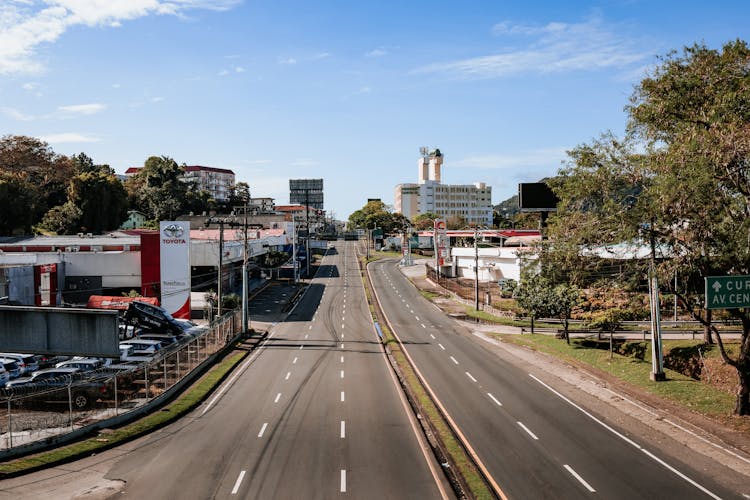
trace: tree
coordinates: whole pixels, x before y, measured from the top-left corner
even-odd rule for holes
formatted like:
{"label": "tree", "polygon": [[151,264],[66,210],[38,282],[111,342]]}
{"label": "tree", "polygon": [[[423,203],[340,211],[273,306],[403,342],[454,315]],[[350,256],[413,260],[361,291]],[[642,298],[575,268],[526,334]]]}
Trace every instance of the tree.
{"label": "tree", "polygon": [[152,156],[147,159],[142,169],[128,180],[127,190],[136,207],[154,220],[172,220],[183,212],[187,196],[188,186],[181,179],[185,170],[172,159],[165,156]]}
{"label": "tree", "polygon": [[127,195],[122,183],[110,172],[108,167],[86,170],[78,174],[71,179],[68,190],[69,203],[73,203],[80,211],[79,223],[81,231],[100,233],[117,229],[127,217],[128,204]]}
{"label": "tree", "polygon": [[27,234],[31,232],[32,223],[34,222],[31,208],[33,201],[33,195],[34,189],[29,182],[25,180],[20,176],[0,171],[0,204],[3,208],[0,211],[0,235]]}
{"label": "tree", "polygon": [[11,232],[30,232],[32,225],[37,223],[51,207],[64,204],[67,199],[66,191],[68,182],[73,172],[72,162],[69,158],[56,154],[46,142],[31,137],[6,135],[0,139],[0,172],[5,180],[15,178],[19,182],[13,182],[13,189],[21,189],[28,193],[28,204],[24,205],[32,222],[26,223],[27,216],[19,219],[20,224],[13,219],[9,219],[4,225],[14,226]]}
{"label": "tree", "polygon": [[68,201],[65,204],[54,207],[47,212],[39,223],[39,228],[59,234],[71,234],[77,232],[80,228],[80,223],[82,212],[73,202]]}
{"label": "tree", "polygon": [[[695,319],[710,327],[718,342],[722,359],[736,370],[739,381],[735,409],[736,415],[750,415],[750,309],[732,309],[727,312],[742,323],[742,338],[735,358],[729,356],[718,330],[708,322],[703,308],[703,278],[712,275],[750,275],[750,249],[747,242],[750,227],[750,50],[743,40],[726,43],[720,51],[697,45],[665,55],[655,70],[636,87],[628,107],[629,121],[625,139],[619,140],[608,134],[589,145],[580,146],[571,152],[572,166],[562,172],[564,177],[552,186],[561,199],[557,215],[551,223],[550,238],[559,249],[548,253],[566,257],[558,259],[574,277],[580,277],[581,253],[594,246],[628,242],[653,243],[653,248],[662,250],[653,263],[663,287],[678,297]],[[673,283],[676,270],[678,278],[676,288]]]}
{"label": "tree", "polygon": [[531,332],[534,333],[534,319],[541,317],[550,317],[555,315],[554,306],[556,298],[553,292],[553,288],[549,280],[540,274],[536,274],[532,276],[526,275],[515,291],[515,298],[518,304],[531,318]]}
{"label": "tree", "polygon": [[414,216],[412,219],[415,230],[429,230],[433,229],[434,225],[434,220],[440,216],[431,212],[427,212]]}
{"label": "tree", "polygon": [[403,214],[397,213],[392,213],[388,206],[380,201],[370,201],[361,209],[354,212],[350,215],[348,225],[350,229],[368,229],[381,228],[385,233],[392,232],[401,231],[411,223]]}

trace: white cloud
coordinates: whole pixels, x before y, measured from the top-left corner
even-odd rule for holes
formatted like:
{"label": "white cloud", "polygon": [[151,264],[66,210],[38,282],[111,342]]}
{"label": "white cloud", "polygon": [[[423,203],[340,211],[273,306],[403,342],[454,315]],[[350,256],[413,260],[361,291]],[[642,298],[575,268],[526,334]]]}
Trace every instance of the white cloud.
{"label": "white cloud", "polygon": [[293,65],[297,63],[297,60],[294,58],[279,58],[277,63],[284,65]]}
{"label": "white cloud", "polygon": [[364,95],[371,94],[372,90],[372,88],[368,86],[363,86],[354,94],[357,95]]}
{"label": "white cloud", "polygon": [[34,59],[37,47],[42,44],[54,42],[70,28],[81,25],[91,27],[120,26],[122,22],[150,15],[171,15],[182,16],[186,11],[198,9],[225,10],[237,4],[241,0],[44,0],[44,2],[3,2],[0,6],[0,74],[33,73],[42,71],[42,65]]}
{"label": "white cloud", "polygon": [[161,102],[165,100],[165,98],[160,96],[151,97],[149,101],[152,103],[156,103]]}
{"label": "white cloud", "polygon": [[641,64],[652,55],[652,49],[638,49],[632,39],[619,34],[611,27],[604,24],[600,19],[595,18],[585,22],[574,24],[552,22],[542,26],[516,25],[506,22],[493,26],[493,33],[511,42],[514,37],[530,37],[530,42],[498,53],[454,61],[435,63],[415,69],[414,73],[446,73],[462,78],[492,78],[531,73],[544,74],[580,70],[591,70],[614,67],[619,69],[628,68],[635,64]]}
{"label": "white cloud", "polygon": [[321,52],[316,54],[311,57],[311,60],[319,60],[324,59],[330,57],[331,54],[328,52]]}
{"label": "white cloud", "polygon": [[50,144],[73,143],[91,143],[100,142],[99,138],[76,133],[61,133],[55,134],[41,136],[41,140]]}
{"label": "white cloud", "polygon": [[451,162],[450,166],[469,168],[490,169],[505,169],[514,171],[521,167],[542,167],[546,168],[551,167],[560,168],[561,162],[567,158],[566,151],[570,148],[542,148],[536,150],[524,151],[508,154],[487,155],[465,158],[455,162]]}
{"label": "white cloud", "polygon": [[235,73],[242,73],[246,72],[246,69],[244,67],[238,66],[234,68]]}
{"label": "white cloud", "polygon": [[32,91],[38,88],[39,88],[39,84],[35,82],[27,82],[22,85],[22,89],[28,91]]}
{"label": "white cloud", "polygon": [[387,52],[385,49],[381,48],[377,48],[366,53],[365,56],[370,58],[386,56]]}
{"label": "white cloud", "polygon": [[7,107],[2,107],[2,112],[9,117],[14,119],[18,121],[31,121],[35,119],[35,117],[31,115],[27,115],[13,108]]}
{"label": "white cloud", "polygon": [[227,76],[229,73],[229,71],[227,70],[221,70],[218,74],[218,76]]}
{"label": "white cloud", "polygon": [[112,83],[112,88],[118,89],[121,88],[121,84],[119,83],[114,83],[113,85]]}
{"label": "white cloud", "polygon": [[59,111],[67,115],[91,115],[96,114],[106,109],[106,105],[99,103],[87,103],[89,104],[70,105],[57,107]]}

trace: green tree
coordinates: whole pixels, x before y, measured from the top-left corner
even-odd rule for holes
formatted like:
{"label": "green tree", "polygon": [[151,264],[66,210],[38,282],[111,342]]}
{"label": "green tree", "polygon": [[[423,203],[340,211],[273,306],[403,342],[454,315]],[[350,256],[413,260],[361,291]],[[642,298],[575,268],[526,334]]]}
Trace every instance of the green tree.
{"label": "green tree", "polygon": [[121,182],[107,168],[103,168],[83,171],[72,178],[69,185],[68,194],[68,200],[80,209],[79,225],[82,231],[100,233],[117,229],[127,217],[128,203],[126,191]]}
{"label": "green tree", "polygon": [[428,230],[433,229],[434,225],[434,220],[440,216],[431,212],[425,212],[427,213],[418,214],[412,218],[414,228],[417,230]]}
{"label": "green tree", "polygon": [[12,177],[20,182],[13,182],[13,189],[21,189],[28,193],[29,203],[24,207],[29,213],[31,222],[27,224],[27,216],[16,220],[10,218],[4,225],[14,226],[11,232],[30,232],[32,225],[37,224],[51,207],[64,204],[67,199],[67,184],[73,172],[72,162],[69,158],[56,154],[46,142],[31,137],[6,135],[0,138],[0,172],[5,180]]}
{"label": "green tree", "polygon": [[142,169],[128,180],[127,190],[132,201],[139,210],[147,214],[149,218],[157,221],[164,220],[172,220],[183,212],[187,197],[189,186],[181,180],[185,170],[171,158],[164,156],[152,156],[147,159]]}
{"label": "green tree", "polygon": [[[655,270],[665,290],[677,295],[695,319],[709,326],[703,308],[703,278],[712,275],[750,275],[750,248],[747,243],[750,232],[750,79],[750,50],[743,40],[726,43],[720,51],[697,45],[667,54],[656,69],[636,87],[628,107],[629,120],[626,138],[619,140],[608,134],[591,144],[582,146],[571,152],[572,166],[563,172],[563,178],[553,187],[561,198],[549,237],[559,249],[548,253],[566,256],[558,260],[573,275],[581,275],[579,263],[587,247],[625,243],[654,243],[653,248],[658,249]],[[731,309],[727,313],[741,321],[743,331],[736,357],[730,357],[716,328],[711,325],[724,362],[735,368],[739,381],[735,410],[736,415],[750,415],[750,309]],[[678,277],[676,289],[674,285],[675,271]]]}
{"label": "green tree", "polygon": [[82,212],[73,202],[69,201],[61,205],[54,207],[47,212],[39,223],[39,228],[45,230],[53,232],[57,234],[71,234],[79,231]]}
{"label": "green tree", "polygon": [[29,208],[34,204],[34,189],[32,185],[21,176],[0,171],[0,206],[3,207],[0,211],[0,235],[30,234],[33,221],[33,212]]}
{"label": "green tree", "polygon": [[385,233],[392,232],[401,231],[411,223],[403,214],[397,213],[392,213],[389,207],[380,201],[370,201],[362,208],[352,213],[349,218],[348,225],[349,229],[368,229],[381,228]]}
{"label": "green tree", "polygon": [[550,317],[555,316],[554,305],[556,298],[553,292],[553,287],[550,280],[539,274],[524,276],[521,282],[515,291],[515,298],[519,307],[520,307],[531,317],[531,331],[534,332],[534,320],[541,317]]}

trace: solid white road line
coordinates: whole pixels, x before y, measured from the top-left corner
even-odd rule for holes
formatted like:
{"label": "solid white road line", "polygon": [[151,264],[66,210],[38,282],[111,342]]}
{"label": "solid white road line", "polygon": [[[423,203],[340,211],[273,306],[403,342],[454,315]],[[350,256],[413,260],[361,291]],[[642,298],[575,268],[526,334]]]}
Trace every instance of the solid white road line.
{"label": "solid white road line", "polygon": [[340,438],[343,439],[345,438],[345,421],[342,420],[340,423]]}
{"label": "solid white road line", "polygon": [[472,380],[472,381],[476,383],[477,381],[468,371],[464,373]]}
{"label": "solid white road line", "polygon": [[279,399],[280,401],[281,393],[278,393],[274,401],[274,403],[278,403]]}
{"label": "solid white road line", "polygon": [[268,423],[264,423],[258,435],[258,436],[260,439],[263,435],[267,427]]}
{"label": "solid white road line", "polygon": [[495,398],[491,393],[487,393],[487,394],[498,406],[502,406],[502,403]]}
{"label": "solid white road line", "polygon": [[569,404],[577,409],[603,427],[624,441],[630,444],[647,455],[684,480],[714,499],[718,500],[721,498],[665,462],[624,435],[593,415],[583,408],[532,374],[528,374],[536,381]]}
{"label": "solid white road line", "polygon": [[521,422],[517,420],[517,424],[535,440],[536,440],[540,439],[529,429]]}
{"label": "solid white road line", "polygon": [[345,391],[341,391],[340,397],[340,401],[343,402],[345,401]]}
{"label": "solid white road line", "polygon": [[445,350],[445,348],[442,344],[438,343],[438,346],[443,350]]}
{"label": "solid white road line", "polygon": [[454,364],[458,365],[460,363],[452,356],[450,356],[450,358],[454,363]]}
{"label": "solid white road line", "polygon": [[345,493],[346,491],[346,470],[342,468],[340,475],[340,492]]}
{"label": "solid white road line", "polygon": [[231,492],[232,495],[236,495],[238,492],[242,481],[247,471],[243,470],[242,470],[239,475],[237,479]]}
{"label": "solid white road line", "polygon": [[568,471],[574,477],[585,487],[592,493],[596,491],[593,487],[592,487],[574,470],[568,465],[564,463],[564,466]]}
{"label": "solid white road line", "polygon": [[289,380],[290,376],[291,376],[291,372],[288,372],[285,377],[285,380]]}

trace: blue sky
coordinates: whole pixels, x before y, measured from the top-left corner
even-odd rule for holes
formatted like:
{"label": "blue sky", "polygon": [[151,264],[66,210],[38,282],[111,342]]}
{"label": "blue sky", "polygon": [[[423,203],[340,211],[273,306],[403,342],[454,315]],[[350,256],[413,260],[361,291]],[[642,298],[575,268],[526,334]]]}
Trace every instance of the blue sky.
{"label": "blue sky", "polygon": [[624,108],[635,84],[657,61],[656,56],[698,41],[717,48],[735,38],[749,39],[750,4],[745,1],[487,1],[388,1],[95,0],[0,0],[0,133],[43,137],[59,154],[85,153],[121,173],[152,155],[167,155],[181,163],[229,168],[250,185],[253,196],[273,196],[278,204],[288,204],[288,178],[325,178],[325,206],[343,220],[372,197],[392,205],[395,184],[416,181],[420,146],[439,147],[444,154],[443,183],[459,184],[485,181],[493,187],[493,204],[516,194],[518,182],[532,182],[558,171],[567,150],[610,129],[620,134],[625,124]]}

